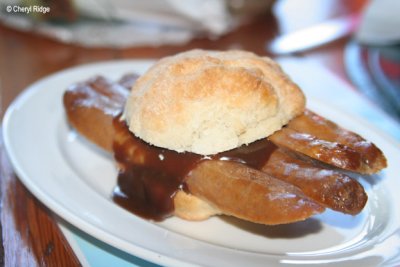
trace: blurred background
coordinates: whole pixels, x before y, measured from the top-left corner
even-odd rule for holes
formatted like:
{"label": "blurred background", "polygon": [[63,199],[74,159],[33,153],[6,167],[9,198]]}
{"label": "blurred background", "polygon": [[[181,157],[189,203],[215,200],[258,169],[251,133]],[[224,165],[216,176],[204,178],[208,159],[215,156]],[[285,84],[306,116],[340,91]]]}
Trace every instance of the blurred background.
{"label": "blurred background", "polygon": [[349,79],[361,92],[374,101],[393,117],[400,119],[400,54],[399,50],[400,36],[400,17],[397,13],[400,8],[400,1],[392,0],[246,0],[149,0],[145,1],[135,0],[1,0],[0,13],[0,87],[2,91],[2,113],[15,95],[4,92],[8,88],[24,88],[35,79],[64,68],[88,62],[124,58],[156,58],[193,48],[218,49],[242,49],[273,57],[293,55],[302,57],[315,58]]}

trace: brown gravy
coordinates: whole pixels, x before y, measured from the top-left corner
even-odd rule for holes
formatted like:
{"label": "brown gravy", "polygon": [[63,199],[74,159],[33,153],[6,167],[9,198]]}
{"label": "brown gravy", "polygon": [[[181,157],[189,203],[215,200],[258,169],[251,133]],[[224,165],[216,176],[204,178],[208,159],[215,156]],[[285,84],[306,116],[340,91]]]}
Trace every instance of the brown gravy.
{"label": "brown gravy", "polygon": [[173,197],[177,190],[181,189],[185,189],[184,182],[185,176],[200,162],[204,160],[228,160],[240,162],[252,167],[259,169],[267,162],[270,155],[277,147],[266,138],[232,150],[209,156],[205,156],[187,152],[183,153],[179,153],[174,151],[150,145],[133,135],[129,130],[125,122],[120,120],[119,116],[114,119],[114,128],[116,132],[113,148],[115,158],[119,165],[118,181],[113,193],[113,199],[116,203],[135,214],[145,218],[159,221],[171,215],[174,210]]}

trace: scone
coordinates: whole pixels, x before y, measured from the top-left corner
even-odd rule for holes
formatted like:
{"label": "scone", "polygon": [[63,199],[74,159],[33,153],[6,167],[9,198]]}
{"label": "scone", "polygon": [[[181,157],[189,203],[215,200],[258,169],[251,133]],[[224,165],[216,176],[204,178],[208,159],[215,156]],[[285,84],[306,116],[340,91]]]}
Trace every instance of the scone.
{"label": "scone", "polygon": [[193,50],[162,59],[158,62],[139,78],[132,88],[130,96],[125,106],[124,115],[130,130],[138,137],[151,144],[180,152],[191,152],[204,155],[214,154],[241,146],[266,137],[278,130],[290,120],[304,111],[305,105],[305,98],[301,90],[288,77],[275,62],[267,58],[261,58],[250,52],[238,51],[229,51],[225,52],[198,50]]}

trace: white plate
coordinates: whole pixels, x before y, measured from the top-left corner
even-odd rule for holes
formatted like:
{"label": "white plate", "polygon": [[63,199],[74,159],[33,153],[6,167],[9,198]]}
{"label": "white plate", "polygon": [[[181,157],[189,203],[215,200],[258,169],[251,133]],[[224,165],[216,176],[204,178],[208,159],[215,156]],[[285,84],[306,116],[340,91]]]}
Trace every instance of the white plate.
{"label": "white plate", "polygon": [[226,217],[216,217],[204,222],[187,222],[173,217],[161,223],[153,223],[137,217],[117,206],[109,198],[115,182],[116,172],[112,159],[69,130],[65,118],[62,103],[62,94],[66,87],[72,83],[100,74],[116,79],[126,72],[142,72],[150,66],[151,61],[117,61],[83,66],[66,70],[42,79],[25,90],[9,108],[4,119],[4,133],[5,145],[15,170],[19,177],[38,199],[67,221],[97,238],[118,248],[150,261],[165,265],[262,266],[301,264],[328,264],[344,266],[394,265],[400,261],[400,222],[399,165],[400,159],[399,146],[381,133],[357,118],[351,117],[328,105],[311,100],[308,105],[314,110],[348,128],[356,131],[376,143],[385,152],[390,166],[380,174],[372,177],[358,177],[370,197],[364,212],[354,217],[330,211],[303,222],[281,226],[266,226],[253,224]]}

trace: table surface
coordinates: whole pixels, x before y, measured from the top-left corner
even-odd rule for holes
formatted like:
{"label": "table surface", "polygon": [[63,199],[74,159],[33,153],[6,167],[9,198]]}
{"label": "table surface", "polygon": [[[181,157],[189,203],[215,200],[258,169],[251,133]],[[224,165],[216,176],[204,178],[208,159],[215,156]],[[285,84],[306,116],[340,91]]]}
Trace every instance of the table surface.
{"label": "table surface", "polygon": [[[334,17],[347,14],[360,13],[367,1],[363,0],[348,1],[344,0],[313,1],[307,0],[282,0],[275,3],[279,7],[256,18],[247,24],[215,40],[203,39],[197,39],[180,46],[140,47],[120,49],[112,48],[97,48],[93,49],[64,44],[32,33],[24,33],[0,25],[0,117],[1,119],[7,107],[22,90],[35,81],[54,72],[73,66],[87,63],[107,60],[122,59],[157,58],[194,48],[226,50],[233,47],[254,52],[260,55],[270,55],[266,48],[266,44],[282,34]],[[80,266],[79,261],[58,227],[56,221],[56,216],[30,193],[18,179],[14,173],[5,153],[1,135],[0,138],[0,175],[1,221],[2,243],[0,247],[0,263],[6,266]],[[347,81],[343,60],[343,50],[350,38],[343,38],[322,47],[295,55],[306,58],[310,58],[322,64]],[[298,12],[294,5],[301,8],[302,12]]]}

